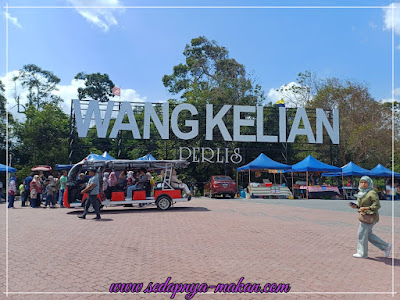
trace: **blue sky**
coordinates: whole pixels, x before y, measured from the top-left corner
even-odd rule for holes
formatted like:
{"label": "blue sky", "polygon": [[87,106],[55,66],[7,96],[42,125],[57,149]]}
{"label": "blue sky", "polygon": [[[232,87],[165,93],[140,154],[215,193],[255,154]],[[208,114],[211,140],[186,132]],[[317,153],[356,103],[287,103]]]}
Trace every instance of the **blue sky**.
{"label": "blue sky", "polygon": [[[190,39],[203,35],[228,48],[231,57],[244,64],[272,101],[279,97],[274,90],[295,80],[297,73],[307,70],[315,72],[321,77],[335,77],[365,82],[376,99],[390,99],[392,90],[391,71],[392,66],[391,51],[391,32],[387,25],[389,21],[383,8],[373,9],[80,9],[34,9],[24,8],[20,9],[9,9],[9,72],[17,71],[25,64],[32,63],[51,71],[61,78],[60,95],[68,101],[76,92],[78,84],[71,81],[79,71],[108,73],[116,85],[122,87],[124,100],[162,101],[172,97],[162,84],[161,79],[164,74],[170,74],[174,65],[184,62],[183,49]],[[105,0],[97,1],[67,0],[63,1],[35,1],[35,5],[54,5],[67,6],[96,4],[109,6],[124,5],[320,5],[366,5],[364,1],[149,1]],[[400,16],[396,10],[395,62],[399,57]],[[394,1],[367,1],[368,5],[390,5]],[[5,40],[5,13],[3,8],[1,39]],[[9,1],[7,5],[30,5],[30,1]],[[0,77],[4,82],[6,74],[5,65],[1,64]],[[1,47],[0,56],[5,59],[5,47]],[[400,98],[399,88],[395,97]],[[400,87],[397,79],[396,89]]]}

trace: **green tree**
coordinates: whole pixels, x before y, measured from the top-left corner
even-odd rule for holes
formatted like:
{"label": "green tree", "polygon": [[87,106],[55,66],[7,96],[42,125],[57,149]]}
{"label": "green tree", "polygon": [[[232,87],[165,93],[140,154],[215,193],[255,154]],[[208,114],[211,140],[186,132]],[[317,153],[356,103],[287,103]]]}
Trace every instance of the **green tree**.
{"label": "green tree", "polygon": [[207,103],[218,104],[233,104],[254,105],[260,103],[264,100],[263,93],[259,85],[254,86],[252,81],[247,74],[244,65],[229,57],[229,51],[224,47],[219,45],[214,41],[209,41],[204,35],[191,40],[191,44],[187,44],[183,53],[186,59],[186,63],[174,66],[172,75],[165,75],[162,79],[164,85],[174,95],[181,93],[181,99],[190,103],[197,103],[203,105]]}
{"label": "green tree", "polygon": [[51,104],[46,104],[41,111],[32,106],[27,108],[25,112],[26,120],[16,126],[16,133],[17,141],[15,153],[18,159],[16,164],[20,166],[33,166],[39,164],[46,164],[54,167],[56,163],[64,162],[67,156],[68,146],[69,118],[58,106]]}
{"label": "green tree", "polygon": [[102,102],[106,102],[110,100],[110,97],[114,97],[112,90],[113,86],[114,88],[114,83],[110,79],[108,74],[104,74],[98,73],[87,74],[83,72],[79,72],[75,77],[75,79],[80,80],[85,80],[85,88],[78,88],[78,96],[80,100],[81,100],[88,96],[92,99]]}
{"label": "green tree", "polygon": [[[5,163],[6,151],[6,126],[7,114],[6,110],[7,100],[4,94],[5,90],[4,85],[0,80],[0,163]],[[8,130],[9,136],[12,136],[12,132],[13,126],[15,122],[12,115],[8,112]],[[11,147],[11,139],[9,139],[9,145],[8,143],[9,150]]]}
{"label": "green tree", "polygon": [[25,109],[35,105],[36,109],[41,109],[45,105],[49,103],[56,105],[63,101],[60,97],[53,94],[53,92],[58,90],[57,86],[61,80],[50,71],[44,70],[37,66],[33,64],[23,65],[23,68],[19,70],[19,74],[12,79],[16,82],[19,81],[23,88],[28,88],[27,103],[25,104],[21,104],[20,94],[19,96],[15,90],[15,97],[19,108],[20,104]]}
{"label": "green tree", "polygon": [[390,161],[391,151],[392,123],[391,125],[391,110],[388,106],[381,103],[372,98],[366,86],[364,84],[349,80],[343,81],[336,78],[325,79],[321,88],[309,104],[311,108],[322,108],[326,110],[330,110],[336,108],[339,110],[340,122],[340,146],[339,144],[340,157],[342,165],[350,161],[368,168],[374,167],[378,163],[386,164]]}

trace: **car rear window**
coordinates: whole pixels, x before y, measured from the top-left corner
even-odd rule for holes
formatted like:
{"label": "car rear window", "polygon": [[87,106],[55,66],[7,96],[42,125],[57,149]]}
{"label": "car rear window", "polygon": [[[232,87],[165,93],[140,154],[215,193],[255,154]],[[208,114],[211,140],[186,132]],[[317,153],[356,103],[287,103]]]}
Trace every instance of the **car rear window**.
{"label": "car rear window", "polygon": [[216,181],[232,181],[232,179],[228,176],[215,176],[214,179]]}

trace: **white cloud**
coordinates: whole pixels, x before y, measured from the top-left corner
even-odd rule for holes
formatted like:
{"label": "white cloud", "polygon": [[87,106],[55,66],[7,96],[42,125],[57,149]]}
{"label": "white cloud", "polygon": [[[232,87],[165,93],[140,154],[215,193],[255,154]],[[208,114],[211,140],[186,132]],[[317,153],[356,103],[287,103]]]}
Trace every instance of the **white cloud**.
{"label": "white cloud", "polygon": [[[119,0],[66,0],[71,4],[76,7],[77,12],[86,19],[89,23],[93,24],[101,29],[105,32],[107,32],[111,26],[115,26],[119,24],[114,14],[118,11],[123,11],[123,9],[112,8],[121,6]],[[111,8],[80,8],[79,6],[105,7],[104,6]]]}
{"label": "white cloud", "polygon": [[15,17],[13,17],[7,12],[4,13],[5,16],[12,24],[21,29],[22,27],[23,26],[19,23],[17,18]]}
{"label": "white cloud", "polygon": [[395,88],[394,91],[394,95],[399,96],[400,96],[400,88]]}
{"label": "white cloud", "polygon": [[278,101],[282,99],[284,99],[286,108],[287,107],[295,107],[304,106],[305,102],[304,104],[302,98],[300,95],[293,92],[293,88],[298,88],[296,89],[300,90],[304,88],[299,84],[295,82],[291,82],[283,85],[279,88],[271,88],[268,93],[267,96],[267,100],[268,100],[274,104]]}
{"label": "white cloud", "polygon": [[[383,98],[385,99],[380,99],[379,102],[384,103],[391,103],[393,102],[393,98]],[[400,100],[395,98],[394,99],[395,102],[399,102]]]}
{"label": "white cloud", "polygon": [[394,17],[393,19],[392,12],[392,8],[384,8],[384,29],[387,30],[391,30],[392,28],[393,27],[396,34],[400,34],[400,4],[398,3],[393,3],[389,6],[394,7]]}

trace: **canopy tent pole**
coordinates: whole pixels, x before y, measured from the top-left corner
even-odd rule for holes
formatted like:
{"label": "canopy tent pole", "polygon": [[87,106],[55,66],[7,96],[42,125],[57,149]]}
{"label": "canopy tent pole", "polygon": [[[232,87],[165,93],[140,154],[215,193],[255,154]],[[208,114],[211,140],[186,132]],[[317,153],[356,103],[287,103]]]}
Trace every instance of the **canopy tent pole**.
{"label": "canopy tent pole", "polygon": [[274,179],[274,184],[276,184],[276,180],[275,173],[273,173]]}
{"label": "canopy tent pole", "polygon": [[280,184],[282,184],[282,173],[280,173]]}
{"label": "canopy tent pole", "polygon": [[250,186],[251,181],[250,174],[251,176],[250,170],[250,168],[248,173],[249,175],[249,188]]}
{"label": "canopy tent pole", "polygon": [[293,200],[294,198],[294,193],[295,195],[294,190],[294,184],[293,171],[291,171],[291,175],[292,179],[291,177],[292,184],[292,188]]}
{"label": "canopy tent pole", "polygon": [[343,200],[345,200],[345,188],[344,190],[345,186],[344,181],[343,171],[342,173],[342,188],[343,196]]}
{"label": "canopy tent pole", "polygon": [[306,171],[306,196],[307,200],[309,195],[308,194],[308,171]]}
{"label": "canopy tent pole", "polygon": [[[237,174],[239,174],[237,170],[236,175],[236,190],[237,188],[236,195],[238,192],[238,179],[239,175]],[[240,191],[239,192],[240,194]]]}

